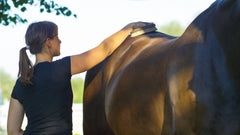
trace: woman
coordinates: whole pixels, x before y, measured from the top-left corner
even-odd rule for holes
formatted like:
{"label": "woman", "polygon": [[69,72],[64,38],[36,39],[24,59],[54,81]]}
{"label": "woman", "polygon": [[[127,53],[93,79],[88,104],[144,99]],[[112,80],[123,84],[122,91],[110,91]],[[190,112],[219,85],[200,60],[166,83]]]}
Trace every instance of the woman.
{"label": "woman", "polygon": [[[145,23],[139,22],[128,24],[121,30],[106,39],[98,46],[82,54],[65,57],[59,60],[52,61],[53,57],[60,55],[60,47],[61,41],[58,37],[58,30],[57,25],[51,22],[44,21],[42,22],[32,23],[28,28],[25,37],[27,47],[23,47],[20,51],[19,72],[18,78],[12,92],[10,102],[7,126],[8,135],[72,135],[72,98],[73,98],[71,86],[71,77],[72,75],[86,71],[90,69],[99,63],[112,53],[128,36],[135,28],[140,28],[146,25]],[[26,53],[27,48],[28,50],[37,57],[34,65],[32,65]],[[28,123],[24,132],[21,128],[24,114],[25,112],[28,119]]]}

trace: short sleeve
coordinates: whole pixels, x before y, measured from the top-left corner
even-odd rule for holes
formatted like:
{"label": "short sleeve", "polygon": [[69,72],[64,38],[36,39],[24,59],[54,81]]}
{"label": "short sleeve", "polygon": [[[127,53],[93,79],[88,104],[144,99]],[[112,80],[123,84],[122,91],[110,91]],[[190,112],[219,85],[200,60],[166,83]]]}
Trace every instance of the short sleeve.
{"label": "short sleeve", "polygon": [[23,88],[23,84],[21,83],[20,79],[17,79],[17,80],[13,88],[11,95],[12,98],[17,99],[22,105],[23,101],[23,98],[21,96],[21,92]]}
{"label": "short sleeve", "polygon": [[57,68],[58,72],[64,74],[64,76],[72,77],[71,76],[71,65],[70,56],[66,56],[68,57],[65,57],[61,59],[55,61],[54,64],[55,68]]}

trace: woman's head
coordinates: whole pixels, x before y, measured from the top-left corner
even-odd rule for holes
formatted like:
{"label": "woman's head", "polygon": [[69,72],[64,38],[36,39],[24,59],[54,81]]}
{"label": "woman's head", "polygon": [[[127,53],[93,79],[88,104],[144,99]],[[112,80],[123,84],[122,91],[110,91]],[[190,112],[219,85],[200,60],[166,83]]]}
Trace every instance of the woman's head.
{"label": "woman's head", "polygon": [[[44,47],[44,46],[48,40],[57,41],[61,42],[58,38],[57,36],[58,34],[58,28],[56,24],[52,22],[46,21],[40,21],[42,22],[37,22],[30,24],[26,32],[25,37],[25,41],[28,47],[23,47],[20,51],[19,70],[18,76],[25,86],[28,86],[32,84],[31,78],[33,77],[33,73],[34,69],[32,64],[30,60],[27,55],[26,50],[29,49],[32,54],[37,54],[42,52]],[[58,40],[56,40],[56,36],[57,38]]]}
{"label": "woman's head", "polygon": [[52,22],[44,21],[40,22],[38,22],[30,24],[25,35],[25,41],[26,43],[29,47],[30,51],[32,54],[36,54],[41,52],[44,44],[48,38],[51,39],[53,39],[57,34],[58,36],[58,28],[56,24]]}

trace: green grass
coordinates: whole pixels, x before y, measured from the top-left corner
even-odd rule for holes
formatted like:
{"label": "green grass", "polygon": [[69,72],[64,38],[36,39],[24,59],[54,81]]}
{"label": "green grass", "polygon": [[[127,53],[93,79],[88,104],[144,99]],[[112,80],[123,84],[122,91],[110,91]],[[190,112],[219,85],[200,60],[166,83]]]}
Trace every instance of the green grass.
{"label": "green grass", "polygon": [[7,135],[7,131],[0,128],[0,135]]}

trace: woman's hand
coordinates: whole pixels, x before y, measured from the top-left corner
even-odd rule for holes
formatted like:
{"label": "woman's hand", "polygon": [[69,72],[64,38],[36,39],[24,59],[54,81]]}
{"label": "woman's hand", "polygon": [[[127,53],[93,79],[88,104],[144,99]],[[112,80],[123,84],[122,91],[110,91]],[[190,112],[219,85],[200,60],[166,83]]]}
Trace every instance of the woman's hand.
{"label": "woman's hand", "polygon": [[130,23],[123,28],[124,29],[130,29],[128,28],[132,29],[132,31],[135,29],[142,28],[146,26],[146,25],[153,24],[152,22],[144,22],[138,21],[140,22],[134,22]]}

